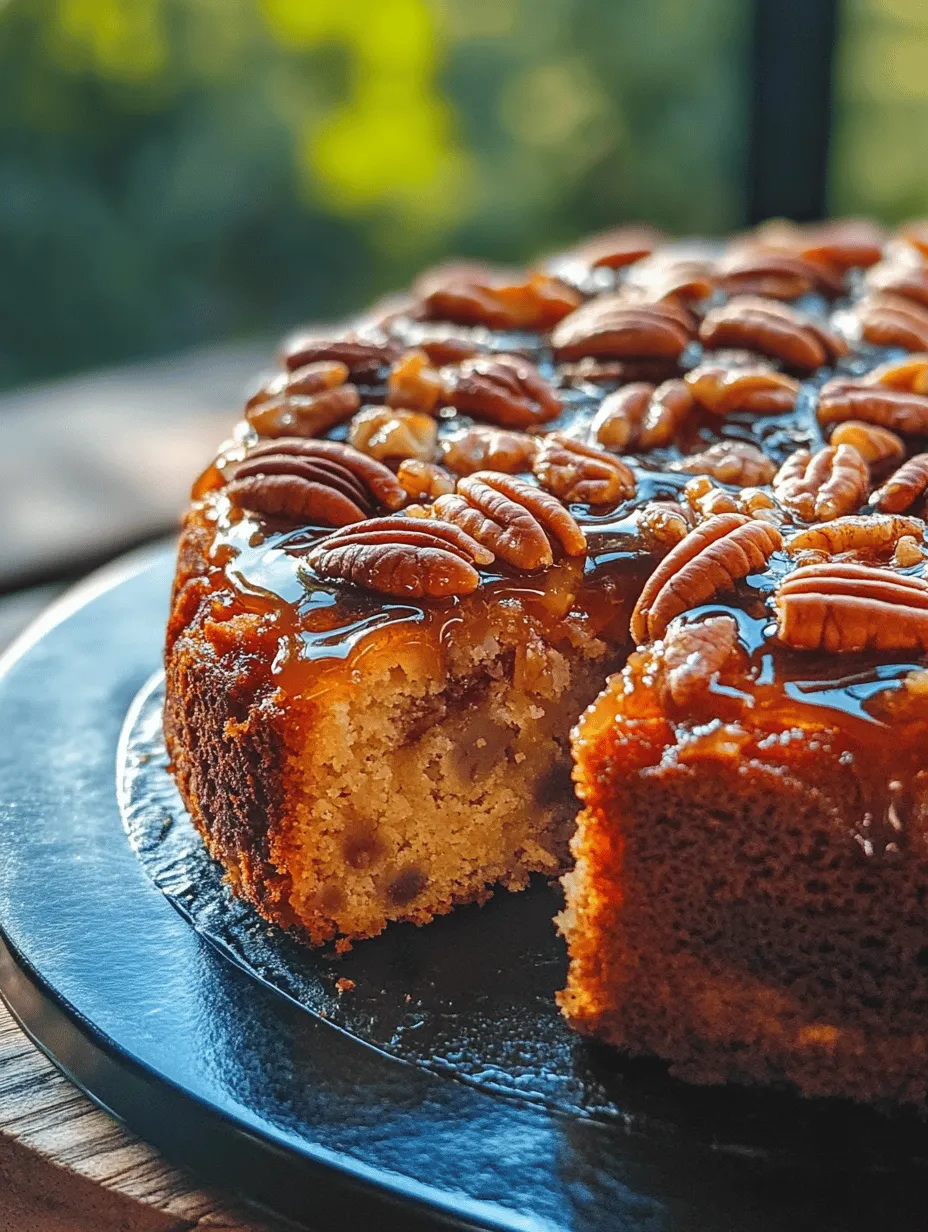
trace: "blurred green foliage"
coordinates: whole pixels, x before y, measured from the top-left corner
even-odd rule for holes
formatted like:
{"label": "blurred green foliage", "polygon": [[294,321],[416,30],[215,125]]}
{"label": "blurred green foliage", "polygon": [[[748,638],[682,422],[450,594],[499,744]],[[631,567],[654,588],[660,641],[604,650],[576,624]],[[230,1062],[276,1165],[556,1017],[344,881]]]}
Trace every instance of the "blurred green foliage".
{"label": "blurred green foliage", "polygon": [[835,128],[830,178],[832,208],[837,211],[871,213],[890,222],[928,215],[928,4],[923,0],[844,0],[835,92]]}
{"label": "blurred green foliage", "polygon": [[624,218],[646,217],[679,231],[718,231],[738,223],[742,210],[748,5],[731,0],[321,0],[0,0],[0,384],[13,382],[319,316],[338,315],[405,281],[416,266],[452,251],[518,260]]}

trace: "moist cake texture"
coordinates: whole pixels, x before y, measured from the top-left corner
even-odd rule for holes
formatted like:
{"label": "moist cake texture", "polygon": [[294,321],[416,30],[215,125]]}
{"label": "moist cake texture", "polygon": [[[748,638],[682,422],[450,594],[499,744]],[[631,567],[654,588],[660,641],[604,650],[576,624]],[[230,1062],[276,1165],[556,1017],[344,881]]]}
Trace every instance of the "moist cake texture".
{"label": "moist cake texture", "polygon": [[573,1027],[634,1053],[656,1053],[691,1081],[792,1082],[802,1093],[922,1102],[928,1092],[928,766],[928,582],[925,578],[928,409],[928,225],[910,224],[889,237],[870,223],[848,220],[807,227],[776,222],[721,243],[672,242],[643,226],[607,232],[522,272],[457,261],[424,274],[411,291],[342,326],[289,338],[231,438],[195,486],[183,529],[166,651],[166,733],[175,777],[195,822],[236,889],[266,917],[317,943],[351,944],[401,919],[421,924],[457,905],[566,871],[562,928],[572,959],[561,1007]]}

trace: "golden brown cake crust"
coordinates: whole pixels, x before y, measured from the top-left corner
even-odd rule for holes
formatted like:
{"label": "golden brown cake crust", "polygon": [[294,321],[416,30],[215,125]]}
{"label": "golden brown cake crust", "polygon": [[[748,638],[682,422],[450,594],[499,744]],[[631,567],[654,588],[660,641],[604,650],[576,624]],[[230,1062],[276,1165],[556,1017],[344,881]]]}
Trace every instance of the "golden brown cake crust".
{"label": "golden brown cake crust", "polygon": [[282,824],[285,738],[281,716],[273,707],[267,661],[258,638],[251,647],[234,645],[226,651],[207,635],[209,593],[204,565],[213,532],[194,510],[187,517],[180,544],[166,654],[165,732],[172,770],[188,810],[214,856],[232,877],[235,888],[270,918],[286,926],[295,922],[287,907],[288,876],[270,862],[272,837]]}

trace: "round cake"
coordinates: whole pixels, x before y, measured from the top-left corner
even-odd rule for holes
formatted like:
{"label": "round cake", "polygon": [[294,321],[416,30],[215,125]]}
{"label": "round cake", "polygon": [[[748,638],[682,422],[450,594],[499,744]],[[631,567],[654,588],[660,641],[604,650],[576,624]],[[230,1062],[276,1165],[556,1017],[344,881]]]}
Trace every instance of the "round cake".
{"label": "round cake", "polygon": [[565,876],[566,908],[558,920],[572,957],[562,1008],[572,1026],[633,1053],[657,1054],[692,1081],[792,1082],[803,1093],[921,1102],[928,1093],[928,790],[922,752],[928,732],[928,545],[928,224],[911,223],[890,236],[866,221],[798,225],[776,221],[725,242],[674,242],[643,226],[615,229],[521,271],[459,261],[429,271],[405,294],[340,327],[292,336],[215,462],[197,481],[183,527],[166,652],[166,732],[174,776],[195,823],[238,894],[310,943],[346,947],[400,920],[418,923],[536,875]]}

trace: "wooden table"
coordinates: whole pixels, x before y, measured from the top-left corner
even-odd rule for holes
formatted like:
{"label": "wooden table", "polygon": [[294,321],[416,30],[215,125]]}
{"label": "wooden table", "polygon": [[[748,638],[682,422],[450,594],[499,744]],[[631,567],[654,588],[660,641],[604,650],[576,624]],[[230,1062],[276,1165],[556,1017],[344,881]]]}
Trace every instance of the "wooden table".
{"label": "wooden table", "polygon": [[[245,384],[270,352],[265,343],[207,349],[184,357],[116,370],[0,397],[0,650],[69,583],[94,565],[128,547],[172,530],[184,505],[192,477],[204,466],[238,414]],[[180,1232],[191,1228],[282,1232],[283,1226],[199,1185],[194,1177],[175,1167],[86,1098],[29,1041],[0,1002],[0,1232]]]}

